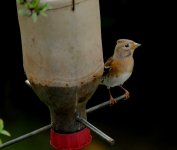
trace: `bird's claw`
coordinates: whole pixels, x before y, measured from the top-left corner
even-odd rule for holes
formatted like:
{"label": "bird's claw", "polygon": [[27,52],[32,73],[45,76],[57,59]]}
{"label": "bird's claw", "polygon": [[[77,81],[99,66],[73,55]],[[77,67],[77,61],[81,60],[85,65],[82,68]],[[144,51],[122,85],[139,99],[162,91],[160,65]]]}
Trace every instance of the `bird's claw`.
{"label": "bird's claw", "polygon": [[117,102],[114,98],[110,98],[110,106],[111,106],[117,103]]}
{"label": "bird's claw", "polygon": [[130,93],[126,90],[124,95],[125,95],[124,101],[125,100],[126,100],[130,97]]}

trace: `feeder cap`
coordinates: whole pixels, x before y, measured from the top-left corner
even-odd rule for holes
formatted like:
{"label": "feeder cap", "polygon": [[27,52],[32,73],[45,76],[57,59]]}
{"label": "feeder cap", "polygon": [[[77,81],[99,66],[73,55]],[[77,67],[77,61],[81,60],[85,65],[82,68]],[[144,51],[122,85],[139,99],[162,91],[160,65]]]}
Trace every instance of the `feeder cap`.
{"label": "feeder cap", "polygon": [[90,130],[87,128],[85,128],[80,131],[68,134],[63,134],[57,133],[52,129],[51,128],[50,135],[50,143],[54,149],[55,148],[57,150],[79,150],[85,147],[90,144],[90,143],[92,139],[92,135],[91,137]]}

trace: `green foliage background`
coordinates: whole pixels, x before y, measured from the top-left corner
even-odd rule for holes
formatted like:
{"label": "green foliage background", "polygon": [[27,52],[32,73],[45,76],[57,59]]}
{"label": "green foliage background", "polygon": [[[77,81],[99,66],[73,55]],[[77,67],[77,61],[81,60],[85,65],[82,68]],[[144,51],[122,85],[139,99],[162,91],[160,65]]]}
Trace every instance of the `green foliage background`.
{"label": "green foliage background", "polygon": [[47,3],[43,4],[40,3],[40,0],[17,0],[17,3],[22,6],[21,7],[18,11],[19,14],[23,16],[33,17],[32,18],[33,22],[36,22],[39,15],[46,16],[47,16],[46,12],[48,9],[49,8]]}
{"label": "green foliage background", "polygon": [[[0,134],[3,135],[7,136],[11,136],[9,132],[4,129],[4,122],[0,117]],[[0,144],[2,144],[2,141],[0,137]]]}

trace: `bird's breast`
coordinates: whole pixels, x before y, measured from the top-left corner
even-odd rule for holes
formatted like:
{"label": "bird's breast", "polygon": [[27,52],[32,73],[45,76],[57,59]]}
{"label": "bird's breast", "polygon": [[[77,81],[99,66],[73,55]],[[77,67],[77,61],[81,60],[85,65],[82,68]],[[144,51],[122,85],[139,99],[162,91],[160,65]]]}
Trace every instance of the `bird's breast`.
{"label": "bird's breast", "polygon": [[131,75],[133,73],[129,72],[126,72],[128,73],[124,73],[117,75],[119,76],[114,75],[116,76],[110,76],[105,78],[103,82],[103,84],[104,84],[109,87],[113,87],[121,85],[123,85],[126,80],[128,80],[128,79]]}
{"label": "bird's breast", "polygon": [[102,84],[106,85],[108,87],[112,87],[116,86],[123,85],[126,80],[131,76],[133,70],[134,62],[133,58],[131,57],[124,59],[116,59],[112,60],[110,64],[110,68],[109,72],[105,75],[103,77]]}
{"label": "bird's breast", "polygon": [[112,61],[111,65],[111,69],[109,73],[111,77],[111,75],[126,73],[129,72],[132,72],[134,64],[134,61],[132,57],[128,57],[130,58],[119,60],[118,59],[113,61]]}

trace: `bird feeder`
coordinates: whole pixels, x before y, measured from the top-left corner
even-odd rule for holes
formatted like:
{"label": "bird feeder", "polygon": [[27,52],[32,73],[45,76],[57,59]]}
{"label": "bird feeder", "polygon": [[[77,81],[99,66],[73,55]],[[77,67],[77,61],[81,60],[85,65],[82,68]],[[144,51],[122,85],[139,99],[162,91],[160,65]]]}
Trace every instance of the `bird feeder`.
{"label": "bird feeder", "polygon": [[73,4],[72,0],[41,0],[42,3],[49,3],[50,8],[47,12],[47,17],[39,16],[37,22],[33,23],[30,17],[26,17],[18,15],[21,35],[23,58],[23,65],[28,80],[32,88],[41,101],[47,105],[50,111],[52,128],[51,131],[51,144],[56,150],[64,149],[73,150],[81,149],[90,143],[91,139],[90,130],[81,123],[77,121],[77,115],[87,120],[86,107],[87,103],[96,90],[103,72],[103,67],[104,65],[103,60],[101,36],[100,21],[99,0],[75,0],[75,10],[73,10]]}

